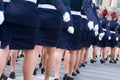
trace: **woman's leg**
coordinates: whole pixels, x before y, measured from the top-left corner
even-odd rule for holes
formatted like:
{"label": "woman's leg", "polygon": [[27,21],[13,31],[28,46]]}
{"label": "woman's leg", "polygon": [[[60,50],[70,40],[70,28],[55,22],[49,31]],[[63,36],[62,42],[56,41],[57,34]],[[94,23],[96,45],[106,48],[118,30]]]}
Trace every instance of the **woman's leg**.
{"label": "woman's leg", "polygon": [[11,71],[10,69],[11,72],[9,76],[10,78],[14,79],[15,77],[15,70],[16,62],[19,50],[12,50],[10,51],[11,63]]}
{"label": "woman's leg", "polygon": [[7,48],[1,49],[0,50],[0,78],[4,72],[5,67],[7,62],[10,50],[9,51],[9,46],[5,47]]}
{"label": "woman's leg", "polygon": [[65,50],[63,49],[56,49],[55,56],[55,65],[54,63],[55,72],[54,73],[55,79],[59,79],[59,75],[61,62],[63,55]]}
{"label": "woman's leg", "polygon": [[71,50],[69,51],[70,57],[69,66],[69,70],[68,77],[72,77],[72,72],[73,74],[75,64],[76,58],[76,50]]}
{"label": "woman's leg", "polygon": [[54,65],[55,53],[56,47],[47,47],[47,57],[46,62],[45,73],[46,71],[45,76],[45,80],[49,80],[50,74],[52,69]]}
{"label": "woman's leg", "polygon": [[[24,54],[25,52],[24,56],[25,54],[23,64],[23,70],[24,80],[32,80],[32,75],[36,65],[36,59],[37,61],[36,57],[36,53],[35,55],[34,50],[24,50]],[[38,55],[37,56],[38,58]]]}

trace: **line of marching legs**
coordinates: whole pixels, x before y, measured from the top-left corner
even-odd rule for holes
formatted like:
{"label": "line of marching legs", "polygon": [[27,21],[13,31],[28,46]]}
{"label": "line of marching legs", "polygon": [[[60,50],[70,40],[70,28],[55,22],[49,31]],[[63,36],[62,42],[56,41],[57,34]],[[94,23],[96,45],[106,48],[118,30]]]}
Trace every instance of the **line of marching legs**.
{"label": "line of marching legs", "polygon": [[[105,64],[107,60],[108,61],[110,62],[108,63],[116,64],[119,59],[119,53],[120,49],[116,47],[114,48],[114,52],[116,52],[112,54],[112,49],[109,47],[97,49],[99,48],[96,46],[91,47],[93,48],[84,48],[80,50],[76,51],[76,53],[73,53],[75,54],[71,56],[70,53],[71,52],[67,50],[63,50],[57,49],[54,56],[55,58],[54,57],[54,62],[50,64],[55,66],[53,66],[54,70],[54,80],[59,80],[61,62],[64,61],[64,74],[61,74],[65,76],[63,76],[63,80],[69,80],[69,77],[67,77],[68,74],[73,75],[70,77],[75,76],[76,76],[80,74],[80,68],[82,67],[86,67],[86,65],[89,61],[88,60],[88,54],[91,54],[91,58],[90,63],[94,63],[99,62],[102,64]],[[16,78],[16,67],[15,69],[16,64],[19,60],[19,58],[24,58],[24,51],[20,50],[11,50],[10,53],[9,59],[7,63],[10,67],[10,71],[9,78],[14,79]],[[38,69],[40,69],[42,75],[43,74],[45,73],[46,61],[46,59],[48,55],[46,53],[46,47],[45,47],[43,48],[42,49],[42,53],[41,51],[38,57],[40,57],[38,61],[39,63],[34,70],[33,75],[37,75]],[[68,65],[71,64],[73,64],[73,67],[72,68]],[[98,53],[98,50],[100,50],[100,54],[96,54]],[[99,59],[96,58],[100,57],[100,62]],[[105,51],[106,51],[106,53],[102,53]],[[70,57],[74,57],[72,58],[70,60]],[[5,75],[2,77],[6,77]],[[93,53],[90,53],[91,52]]]}

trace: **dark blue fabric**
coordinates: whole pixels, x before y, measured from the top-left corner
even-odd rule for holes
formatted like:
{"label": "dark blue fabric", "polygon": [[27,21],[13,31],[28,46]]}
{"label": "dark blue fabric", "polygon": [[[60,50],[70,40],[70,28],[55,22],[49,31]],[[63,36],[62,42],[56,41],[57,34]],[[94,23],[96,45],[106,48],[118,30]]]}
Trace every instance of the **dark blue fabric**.
{"label": "dark blue fabric", "polygon": [[[56,47],[58,45],[60,47],[58,48],[64,48],[67,46],[63,46],[59,45],[58,44],[58,40],[60,40],[61,43],[64,39],[66,41],[69,40],[65,37],[68,33],[67,31],[68,27],[73,25],[72,22],[72,20],[68,22],[64,23],[62,18],[63,12],[61,11],[64,7],[65,9],[64,14],[66,10],[68,12],[70,12],[70,6],[69,8],[70,3],[69,0],[63,1],[63,3],[60,2],[62,1],[56,0],[49,0],[51,1],[45,0],[39,0],[38,3],[39,4],[48,4],[53,5],[59,10],[53,10],[49,9],[39,8],[38,13],[39,11],[39,20],[41,24],[41,28],[40,26],[38,36],[38,40],[37,44],[40,45],[45,46],[49,46]],[[63,5],[66,5],[59,8],[58,6],[65,4]],[[62,35],[63,37],[60,36]],[[63,31],[65,32],[62,32]],[[63,35],[64,34],[66,35]]]}
{"label": "dark blue fabric", "polygon": [[116,36],[115,34],[111,34],[111,39],[108,44],[110,48],[111,47],[115,47],[117,45]]}
{"label": "dark blue fabric", "polygon": [[20,25],[30,26],[39,27],[40,23],[39,25],[38,13],[37,12],[38,8],[37,10],[37,5],[34,3],[28,1],[20,0],[12,0],[8,6],[6,7],[5,16],[5,21],[7,22],[14,23]]}
{"label": "dark blue fabric", "polygon": [[8,44],[11,50],[12,49],[17,49],[15,50],[22,49],[26,49],[24,50],[29,49],[34,49],[34,48],[36,41],[37,34],[36,33],[38,29],[36,28],[38,27],[26,26],[28,27],[21,25],[13,24],[4,22],[4,23],[1,28],[1,32],[2,38],[1,36],[2,39],[1,40],[2,44],[1,42],[1,48],[5,48]]}
{"label": "dark blue fabric", "polygon": [[108,31],[104,31],[105,33],[105,35],[101,41],[99,41],[99,47],[108,47],[109,45],[108,46],[109,42],[108,38],[110,35],[110,31],[108,25],[109,21],[104,17],[103,17],[101,18],[100,19],[100,24],[102,27],[103,28],[107,30]]}
{"label": "dark blue fabric", "polygon": [[83,2],[85,0],[70,0],[71,5],[69,6],[71,6],[71,10],[76,11],[81,11]]}
{"label": "dark blue fabric", "polygon": [[115,33],[116,34],[111,33],[111,37],[110,44],[109,42],[110,47],[115,47],[117,44],[116,37],[119,37],[117,36],[118,34],[117,30],[118,24],[116,20],[111,20],[109,23],[109,27],[110,31],[114,31]]}
{"label": "dark blue fabric", "polygon": [[[71,37],[72,39],[73,37],[72,36],[73,34],[68,33],[67,28],[68,30],[68,27],[73,25],[72,20],[73,22],[72,17],[71,15],[71,21],[67,22],[68,23],[63,22],[62,31],[59,38],[57,45],[57,48],[66,49],[68,49],[72,50],[72,49],[69,45]],[[62,1],[64,4],[68,12],[71,14],[70,5],[70,1],[68,0],[62,0]],[[74,49],[74,48],[73,47],[73,49]]]}
{"label": "dark blue fabric", "polygon": [[48,4],[53,5],[62,13],[60,14],[64,14],[66,11],[65,7],[62,2],[61,0],[38,0],[38,4]]}
{"label": "dark blue fabric", "polygon": [[4,5],[3,0],[0,0],[0,11],[4,11]]}

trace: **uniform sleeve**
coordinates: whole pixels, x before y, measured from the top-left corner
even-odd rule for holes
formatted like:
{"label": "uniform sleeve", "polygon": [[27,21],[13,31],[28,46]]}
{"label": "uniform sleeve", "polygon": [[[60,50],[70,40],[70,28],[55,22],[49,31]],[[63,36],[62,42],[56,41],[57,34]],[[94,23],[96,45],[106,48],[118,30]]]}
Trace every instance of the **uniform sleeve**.
{"label": "uniform sleeve", "polygon": [[106,25],[106,29],[107,31],[106,35],[109,36],[111,36],[110,29],[109,23],[110,25],[109,20]]}
{"label": "uniform sleeve", "polygon": [[92,21],[96,24],[94,25],[98,24],[99,26],[99,32],[102,32],[102,27],[100,26],[100,22],[98,21],[98,17],[96,16],[94,11],[92,7],[89,2],[89,0],[83,0],[83,2],[82,7],[89,21]]}
{"label": "uniform sleeve", "polygon": [[64,5],[61,0],[49,0],[50,2],[51,3],[63,14],[67,11]]}
{"label": "uniform sleeve", "polygon": [[119,35],[118,28],[119,30],[119,24],[117,22],[115,30],[116,34],[116,37],[120,36]]}
{"label": "uniform sleeve", "polygon": [[0,0],[0,11],[4,11],[4,5],[3,0]]}
{"label": "uniform sleeve", "polygon": [[118,36],[120,39],[120,25],[118,25],[118,30],[117,28],[118,32]]}

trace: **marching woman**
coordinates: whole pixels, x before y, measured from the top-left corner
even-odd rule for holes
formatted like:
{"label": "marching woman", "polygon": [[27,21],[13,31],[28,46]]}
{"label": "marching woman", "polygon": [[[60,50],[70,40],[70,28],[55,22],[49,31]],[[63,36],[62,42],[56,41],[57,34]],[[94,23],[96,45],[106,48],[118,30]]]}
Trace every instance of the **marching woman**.
{"label": "marching woman", "polygon": [[[71,12],[73,20],[73,24],[75,29],[75,32],[73,36],[77,37],[76,38],[74,40],[72,37],[71,41],[72,39],[72,43],[68,44],[70,45],[74,43],[76,43],[78,44],[73,47],[72,46],[71,51],[74,51],[76,53],[75,49],[73,48],[75,48],[77,49],[76,50],[80,50],[82,48],[81,39],[80,40],[81,37],[81,32],[80,31],[83,25],[82,25],[81,10],[82,9],[83,9],[87,17],[90,22],[88,22],[89,24],[89,29],[94,29],[96,33],[97,32],[100,32],[100,37],[102,40],[103,34],[102,32],[101,34],[101,28],[99,28],[99,22],[97,21],[97,17],[95,15],[90,3],[89,4],[89,0],[74,0],[76,1],[70,0],[71,4],[71,8],[72,12]],[[75,65],[75,61],[72,59],[76,57],[76,55],[72,55],[70,56],[69,67],[69,71],[65,80],[75,80],[72,78],[72,74],[74,71],[74,69],[73,69]],[[80,39],[78,41],[79,41],[78,43],[77,40],[76,39],[77,38]],[[95,22],[94,23],[94,24],[91,23]],[[77,48],[75,47],[76,46],[77,46]]]}
{"label": "marching woman", "polygon": [[[2,36],[1,35],[1,26],[4,21],[4,4],[3,0],[0,0],[0,41]],[[5,75],[1,74],[4,72],[1,72],[0,76],[0,80],[2,80],[2,77]],[[2,53],[2,49],[0,49],[0,53],[1,51]],[[1,48],[1,44],[0,46]],[[1,57],[1,53],[0,54]],[[6,62],[5,61],[5,63],[6,63]],[[3,69],[4,71],[4,68]]]}
{"label": "marching woman", "polygon": [[[46,64],[45,69],[45,80],[49,80],[51,70],[54,64],[53,65],[54,61],[54,57],[57,44],[60,34],[62,30],[62,24],[63,20],[65,22],[69,22],[70,20],[70,16],[68,10],[67,11],[64,5],[61,0],[38,0],[38,6],[39,20],[41,24],[41,27],[39,29],[38,38],[37,45],[40,46],[45,46],[46,48],[46,52],[47,56],[46,54],[47,57],[45,61],[46,61],[45,64]],[[67,29],[69,33],[73,33],[74,31],[72,26],[72,32],[71,30],[71,26],[70,28],[68,24],[67,28],[69,29]],[[41,48],[37,49],[40,50],[40,49]]]}
{"label": "marching woman", "polygon": [[90,36],[91,31],[88,27],[87,23],[88,25],[88,20],[86,15],[85,14],[83,10],[81,12],[82,24],[83,22],[82,35],[81,39],[82,47],[80,56],[80,60],[81,58],[79,65],[81,62],[81,67],[85,67],[85,63],[87,58],[88,53],[88,49],[90,46],[90,44],[88,44],[89,39],[90,41],[91,34]]}
{"label": "marching woman", "polygon": [[[90,61],[91,63],[95,63],[96,61],[97,52],[98,48],[98,39],[99,41],[98,36],[98,27],[97,26],[92,30],[96,32],[95,33],[93,32],[94,33],[90,35],[93,35],[91,37],[92,49],[93,47],[92,55],[92,59]],[[97,10],[95,4],[91,1],[93,0],[89,0],[92,8],[96,17],[97,17],[97,21],[99,22],[99,19],[97,14]],[[99,23],[99,25],[100,25],[100,24]]]}
{"label": "marching woman", "polygon": [[117,21],[118,19],[117,18],[117,14],[114,12],[113,11],[110,15],[111,19],[109,23],[109,27],[111,35],[111,39],[109,43],[109,45],[111,48],[111,54],[110,58],[111,56],[109,63],[114,63],[115,51],[115,46],[116,46],[119,39],[117,36],[117,29],[118,25]]}
{"label": "marching woman", "polygon": [[117,34],[118,40],[117,45],[115,49],[115,55],[114,62],[115,64],[118,60],[119,55],[118,57],[119,53],[120,47],[120,26],[119,24],[117,30]]}
{"label": "marching woman", "polygon": [[[9,50],[24,50],[25,55],[23,63],[23,70],[24,80],[32,80],[32,76],[34,68],[34,64],[33,66],[35,60],[34,53],[34,49],[36,42],[36,33],[39,26],[39,23],[37,11],[37,4],[36,6],[37,0],[13,0],[10,2],[11,3],[7,5],[5,13],[5,21],[2,27],[1,26],[2,30],[1,32],[2,34],[2,38],[1,42],[2,42],[1,46],[2,50],[0,53],[1,53],[0,58],[3,61],[1,62],[0,63],[0,75],[2,75],[6,60],[9,55]],[[6,78],[5,80],[7,80]]]}
{"label": "marching woman", "polygon": [[[55,80],[59,80],[59,76],[60,66],[63,55],[64,55],[64,62],[65,62],[64,64],[65,74],[69,73],[68,72],[68,68],[69,70],[67,63],[68,65],[67,61],[68,63],[69,57],[68,58],[69,54],[67,50],[65,49],[68,49],[68,42],[72,36],[73,39],[72,35],[74,35],[72,32],[72,34],[67,31],[68,27],[68,26],[72,26],[69,28],[72,28],[73,24],[71,19],[68,23],[66,23],[62,21],[63,26],[62,27],[62,31],[59,38],[57,45],[57,48],[55,54],[55,62],[54,66],[55,70]],[[69,13],[70,14],[71,14],[70,5],[70,0],[62,0],[62,1],[65,6],[65,7]]]}
{"label": "marching woman", "polygon": [[105,55],[107,55],[108,49],[108,47],[109,49],[108,44],[110,37],[109,38],[110,32],[108,26],[108,22],[109,22],[106,17],[108,13],[106,9],[105,8],[102,12],[102,17],[100,19],[100,23],[102,27],[104,32],[105,32],[105,35],[101,41],[99,41],[99,47],[101,47],[101,57],[100,61],[101,63],[105,63]]}
{"label": "marching woman", "polygon": [[[11,79],[15,79],[15,67],[18,53],[18,50],[11,50],[10,52],[10,56],[7,58],[10,59],[10,60],[8,60],[8,63],[11,61],[11,72],[9,76]],[[6,10],[6,8],[10,2],[12,0],[4,0],[4,10]]]}

